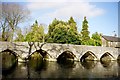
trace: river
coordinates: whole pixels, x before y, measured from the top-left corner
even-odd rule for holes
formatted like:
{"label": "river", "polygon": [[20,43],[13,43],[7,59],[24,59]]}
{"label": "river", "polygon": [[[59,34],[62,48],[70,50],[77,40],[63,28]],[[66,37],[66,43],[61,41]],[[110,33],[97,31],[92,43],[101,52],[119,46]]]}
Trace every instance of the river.
{"label": "river", "polygon": [[[15,67],[8,72],[7,72],[3,74],[2,73],[2,77],[3,79],[8,78],[24,78],[28,79],[33,78],[119,78],[120,76],[120,62],[115,61],[111,61],[102,63],[99,61],[87,61],[82,63],[80,62],[71,61],[67,61],[63,63],[52,62],[48,61],[43,61],[43,62],[39,68],[33,67],[35,66],[30,66],[29,63],[20,63],[18,62]],[[35,65],[38,63],[32,63]]]}

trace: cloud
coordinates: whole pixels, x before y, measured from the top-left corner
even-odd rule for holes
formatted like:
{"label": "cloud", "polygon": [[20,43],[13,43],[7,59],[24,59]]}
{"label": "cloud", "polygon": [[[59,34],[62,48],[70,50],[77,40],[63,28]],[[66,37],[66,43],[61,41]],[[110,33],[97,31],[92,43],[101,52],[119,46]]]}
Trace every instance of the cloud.
{"label": "cloud", "polygon": [[97,6],[89,3],[90,2],[37,2],[39,3],[33,2],[35,3],[30,3],[27,5],[28,9],[32,10],[33,11],[37,11],[35,12],[42,10],[53,10],[49,12],[45,11],[48,12],[43,15],[48,16],[49,16],[53,18],[61,18],[73,16],[76,17],[81,17],[85,16],[89,17],[93,17],[101,15],[105,13],[105,10],[100,8],[97,8]]}
{"label": "cloud", "polygon": [[88,1],[86,0],[25,0],[30,3],[26,6],[30,9],[33,10],[45,9],[50,8],[54,8],[63,6],[64,4],[70,2],[68,3],[77,2]]}
{"label": "cloud", "polygon": [[101,9],[102,8],[97,8],[96,6],[86,2],[82,2],[78,3],[74,3],[70,4],[69,3],[65,5],[63,5],[59,8],[54,11],[55,12],[47,13],[48,16],[55,17],[57,18],[58,16],[58,18],[63,17],[68,17],[72,16],[77,17],[81,17],[85,16],[90,17],[95,17],[101,15],[105,13],[105,10]]}
{"label": "cloud", "polygon": [[35,10],[46,9],[58,7],[63,3],[50,2],[32,2],[27,5],[28,9],[33,10]]}

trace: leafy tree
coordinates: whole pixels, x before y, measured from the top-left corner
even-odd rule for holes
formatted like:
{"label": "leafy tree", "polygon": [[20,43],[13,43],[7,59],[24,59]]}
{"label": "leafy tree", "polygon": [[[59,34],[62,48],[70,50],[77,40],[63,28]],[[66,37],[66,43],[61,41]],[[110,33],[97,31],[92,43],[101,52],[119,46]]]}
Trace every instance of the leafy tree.
{"label": "leafy tree", "polygon": [[25,36],[25,41],[31,42],[35,41],[33,39],[33,34],[34,33],[30,32]]}
{"label": "leafy tree", "polygon": [[53,41],[53,42],[58,43],[66,43],[67,41],[66,42],[67,38],[66,40],[67,36],[66,38],[67,33],[67,29],[66,28],[64,24],[63,26],[60,22],[57,26],[56,24],[56,27],[52,33],[53,39],[52,37]]}
{"label": "leafy tree", "polygon": [[81,34],[82,44],[85,45],[89,45],[89,42],[88,42],[90,39],[89,34],[90,32],[88,30],[88,22],[85,16],[84,19],[84,20],[82,24],[82,29]]}
{"label": "leafy tree", "polygon": [[25,39],[25,41],[34,42],[43,42],[44,40],[44,30],[43,25],[38,25],[38,22],[36,20],[35,23],[32,25],[31,30],[26,36]]}
{"label": "leafy tree", "polygon": [[76,23],[73,18],[74,17],[70,17],[70,20],[69,18],[68,23],[71,27],[72,28],[76,30],[77,31]]}
{"label": "leafy tree", "polygon": [[96,32],[92,34],[92,38],[94,42],[94,46],[101,46],[101,42],[102,44],[101,40],[101,36],[102,35],[98,34],[98,32]]}
{"label": "leafy tree", "polygon": [[52,24],[49,25],[49,29],[48,33],[47,37],[48,36],[47,42],[62,43],[79,44],[81,43],[80,38],[77,31],[76,32],[75,28],[72,27],[74,26],[70,24],[73,22],[70,22],[71,20],[68,21],[68,23],[63,21],[60,21],[56,19],[54,20],[53,20]]}
{"label": "leafy tree", "polygon": [[53,23],[49,25],[49,29],[48,32],[49,36],[50,36],[55,28],[56,25],[60,23],[59,22],[56,18],[51,22]]}
{"label": "leafy tree", "polygon": [[78,32],[71,28],[70,28],[67,33],[68,37],[68,42],[66,43],[77,44],[81,44],[80,36],[79,36]]}
{"label": "leafy tree", "polygon": [[46,42],[53,42],[54,30],[57,24],[58,26],[59,23],[63,23],[63,22],[58,20],[55,18],[52,22],[48,27],[49,27],[48,32],[48,34],[46,36]]}

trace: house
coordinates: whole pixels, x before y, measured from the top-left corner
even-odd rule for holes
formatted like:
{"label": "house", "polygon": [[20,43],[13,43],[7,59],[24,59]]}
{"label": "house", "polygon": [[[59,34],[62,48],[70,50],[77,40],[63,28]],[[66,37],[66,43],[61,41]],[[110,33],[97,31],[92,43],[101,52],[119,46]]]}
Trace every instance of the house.
{"label": "house", "polygon": [[102,46],[107,47],[111,47],[120,48],[120,37],[112,36],[108,36],[102,35],[101,38],[102,42]]}

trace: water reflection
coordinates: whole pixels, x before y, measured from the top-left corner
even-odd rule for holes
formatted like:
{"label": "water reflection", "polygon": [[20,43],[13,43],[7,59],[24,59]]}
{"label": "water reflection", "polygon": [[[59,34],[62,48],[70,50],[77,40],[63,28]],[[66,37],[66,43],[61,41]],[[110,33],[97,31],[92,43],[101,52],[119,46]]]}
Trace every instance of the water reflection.
{"label": "water reflection", "polygon": [[58,63],[61,67],[68,68],[74,68],[76,65],[73,60],[66,60],[62,61],[58,62]]}
{"label": "water reflection", "polygon": [[31,68],[32,69],[33,69],[37,71],[38,70],[42,67],[43,57],[40,53],[36,52],[34,52],[29,58],[29,60],[27,64],[29,69],[29,65]]}
{"label": "water reflection", "polygon": [[18,64],[16,64],[15,68],[11,69],[11,73],[8,73],[8,72],[4,74],[2,74],[2,77],[3,79],[8,78],[26,78],[27,74],[27,67],[26,63],[19,63],[18,61]]}
{"label": "water reflection", "polygon": [[6,76],[12,73],[12,71],[13,73],[16,68],[17,64],[17,61],[11,68],[7,69],[2,69],[2,74]]}
{"label": "water reflection", "polygon": [[32,63],[33,62],[28,62],[27,70],[28,74],[27,72],[28,77],[27,75],[28,79],[33,78],[40,78],[41,76],[40,75],[42,71],[46,71],[46,70],[48,67],[48,63],[45,61],[44,60],[40,61],[39,62],[37,61],[36,63],[36,61]]}
{"label": "water reflection", "polygon": [[28,63],[28,65],[30,68],[35,70],[36,71],[40,69],[41,69],[42,65],[42,61],[43,63],[42,59],[41,61],[35,60],[30,60]]}
{"label": "water reflection", "polygon": [[28,63],[30,70],[32,69],[33,70],[38,71],[47,69],[48,63],[47,61],[43,60],[41,61],[33,61]]}
{"label": "water reflection", "polygon": [[[102,63],[96,61],[92,61],[78,62],[67,60],[69,61],[64,61],[61,63],[45,61],[43,60],[39,66],[38,68],[38,63],[35,61],[34,61],[30,63],[29,62],[27,63],[18,63],[16,67],[11,73],[7,73],[7,75],[2,74],[2,77],[5,78],[27,78],[29,80],[31,78],[98,78],[115,77],[120,77],[120,66],[117,65],[117,62],[114,61],[115,64],[113,66],[113,64],[111,61],[108,65],[112,64],[112,66],[111,67],[107,67],[107,63],[104,69],[103,64],[104,63],[100,64]],[[120,63],[119,61],[118,64]],[[36,65],[37,67],[34,66]]]}
{"label": "water reflection", "polygon": [[119,67],[118,68],[118,75],[120,78],[120,58],[117,62]]}
{"label": "water reflection", "polygon": [[97,61],[93,61],[85,60],[82,62],[81,61],[82,66],[86,69],[92,69],[97,65]]}
{"label": "water reflection", "polygon": [[101,63],[104,68],[108,68],[112,67],[112,66],[114,62],[111,61],[111,60],[107,60],[105,61],[101,61]]}
{"label": "water reflection", "polygon": [[120,67],[120,60],[117,61],[117,62]]}

